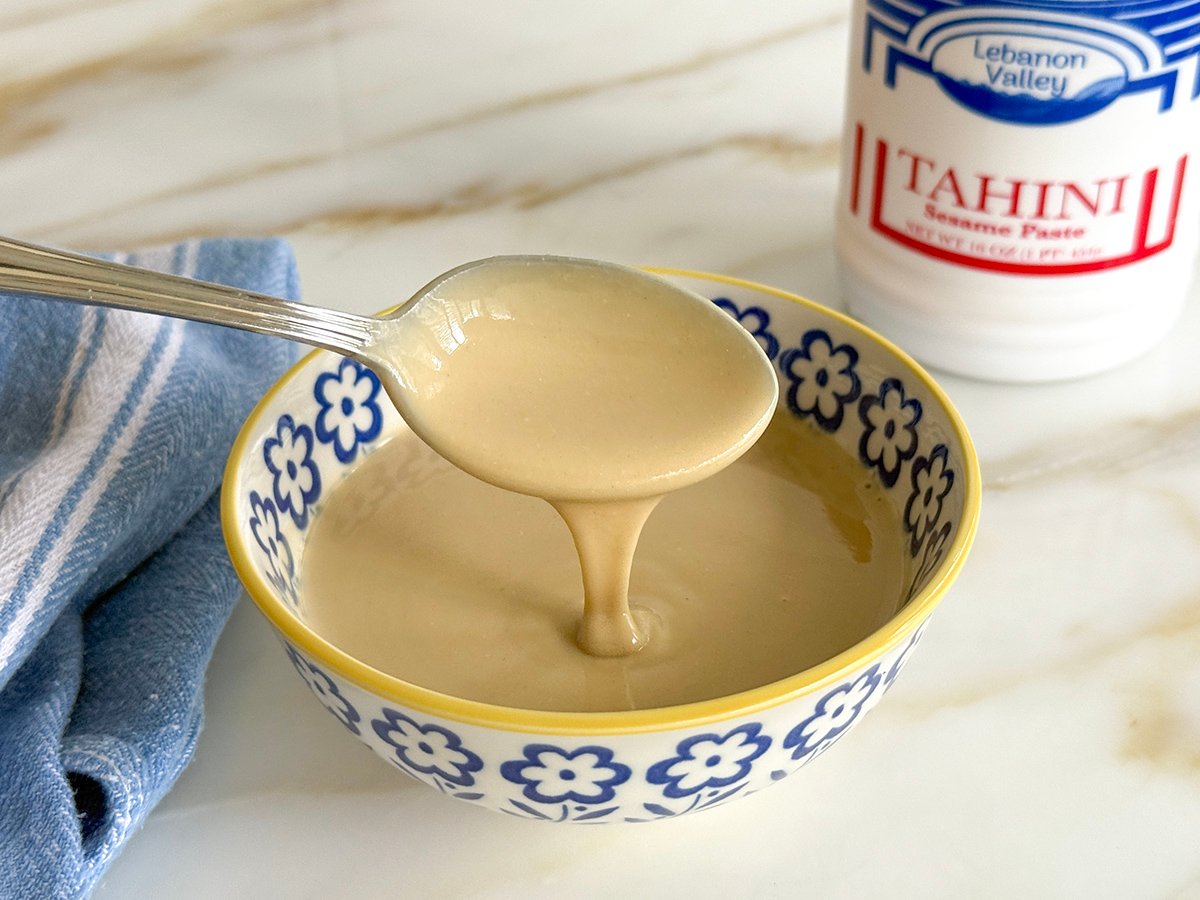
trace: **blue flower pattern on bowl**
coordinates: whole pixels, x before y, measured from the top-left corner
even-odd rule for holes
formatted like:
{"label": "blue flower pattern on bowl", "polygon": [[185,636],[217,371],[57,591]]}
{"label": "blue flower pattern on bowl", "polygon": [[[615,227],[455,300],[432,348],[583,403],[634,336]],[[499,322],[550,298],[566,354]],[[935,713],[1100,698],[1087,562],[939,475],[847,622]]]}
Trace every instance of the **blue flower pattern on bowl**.
{"label": "blue flower pattern on bowl", "polygon": [[251,512],[248,524],[255,541],[264,553],[267,563],[266,577],[273,587],[286,597],[293,607],[297,605],[296,574],[294,558],[288,542],[282,531],[279,516],[274,503],[271,499],[264,499],[255,491],[251,491],[249,498]]}
{"label": "blue flower pattern on bowl", "polygon": [[865,427],[859,442],[859,456],[863,462],[877,471],[883,484],[888,487],[894,486],[899,478],[901,465],[915,454],[918,442],[916,427],[922,416],[922,408],[918,399],[906,397],[903,385],[897,378],[888,378],[881,383],[878,394],[864,394],[859,403],[859,418]]}
{"label": "blue flower pattern on bowl", "polygon": [[317,438],[324,443],[331,444],[339,461],[344,464],[353,461],[360,446],[374,440],[381,433],[383,418],[378,398],[381,387],[379,379],[371,370],[350,359],[342,359],[335,372],[325,372],[317,377],[314,384],[314,395],[320,407],[315,426]]}
{"label": "blue flower pattern on bowl", "polygon": [[814,713],[794,727],[783,740],[783,747],[792,748],[792,758],[797,760],[823,749],[842,735],[855,721],[881,681],[878,664],[874,664],[852,681],[839,686],[826,693],[818,702]]}
{"label": "blue flower pattern on bowl", "polygon": [[361,715],[354,706],[341,692],[337,684],[321,669],[303,657],[290,645],[285,644],[285,650],[295,669],[324,707],[352,733],[356,735],[361,734],[358,724],[361,720]]}
{"label": "blue flower pattern on bowl", "polygon": [[312,429],[305,425],[297,425],[291,415],[285,414],[278,419],[275,436],[267,439],[263,447],[263,457],[267,468],[273,477],[273,493],[278,510],[289,513],[298,528],[303,529],[307,523],[310,508],[320,495],[321,489],[320,473],[312,458],[314,442]]}
{"label": "blue flower pattern on bowl", "polygon": [[[505,761],[500,767],[500,774],[508,782],[522,788],[521,793],[526,800],[543,805],[540,809],[510,797],[511,806],[529,818],[559,821],[595,821],[616,812],[617,806],[599,807],[612,801],[616,795],[616,787],[629,781],[632,771],[628,765],[614,761],[613,750],[590,744],[570,751],[544,742],[525,746],[522,758]],[[553,811],[545,806],[555,806]]]}
{"label": "blue flower pattern on bowl", "polygon": [[[749,794],[817,757],[835,743],[890,687],[925,629],[923,624],[904,645],[820,695],[806,718],[780,723],[748,722],[675,738],[674,751],[649,765],[619,758],[618,751],[599,742],[572,748],[542,742],[525,744],[497,766],[469,747],[451,723],[424,722],[384,705],[372,714],[366,734],[358,727],[363,718],[332,677],[284,644],[294,667],[331,714],[408,774],[448,794],[530,819],[578,822],[647,821],[712,807],[740,794]],[[819,327],[805,331],[798,345],[786,350],[767,310],[752,305],[742,309],[726,297],[714,301],[754,335],[785,376],[785,400],[791,412],[831,434],[852,425],[860,459],[885,487],[908,491],[902,518],[914,560],[909,599],[940,563],[955,531],[953,522],[943,520],[943,506],[956,478],[944,443],[918,456],[922,407],[898,378],[888,378],[864,391],[857,350]],[[295,608],[297,565],[282,524],[304,530],[325,481],[336,480],[336,473],[321,471],[335,460],[344,467],[384,431],[378,395],[381,387],[373,373],[351,360],[338,359],[314,377],[315,414],[284,413],[262,449],[270,489],[248,492],[250,529],[264,557],[264,576]],[[330,449],[332,458],[316,458],[314,439]],[[845,408],[857,401],[857,416],[846,417]],[[780,766],[780,754],[794,762]]]}
{"label": "blue flower pattern on bowl", "polygon": [[952,533],[951,523],[945,522],[936,530],[932,530],[928,532],[921,555],[921,560],[912,578],[912,585],[909,591],[909,599],[919,591],[926,580],[942,561]]}
{"label": "blue flower pattern on bowl", "polygon": [[421,725],[403,713],[385,707],[379,719],[372,720],[372,727],[378,737],[393,748],[395,764],[411,774],[428,776],[436,786],[447,792],[451,786],[468,787],[475,783],[474,774],[483,768],[483,762],[479,756],[464,746],[460,737],[450,729],[434,724]]}
{"label": "blue flower pattern on bowl", "polygon": [[927,534],[934,530],[941,516],[944,500],[954,483],[955,474],[948,464],[948,447],[944,444],[937,444],[928,457],[916,457],[911,468],[911,492],[906,503],[903,515],[904,528],[911,533],[910,551],[913,558],[917,555]]}
{"label": "blue flower pattern on bowl", "polygon": [[266,499],[257,491],[249,491],[249,527],[266,561],[264,574],[270,584],[288,599],[293,608],[298,607],[297,562],[283,527],[284,516],[301,532],[306,528],[323,489],[324,476],[315,452],[318,441],[330,445],[338,462],[346,466],[355,459],[359,450],[382,434],[383,410],[378,400],[381,383],[371,371],[349,359],[339,358],[334,369],[317,374],[312,391],[318,407],[313,426],[301,420],[305,417],[287,411],[277,418],[274,433],[263,442],[262,460],[272,486]]}
{"label": "blue flower pattern on bowl", "polygon": [[771,318],[768,311],[758,306],[750,306],[741,311],[729,298],[719,297],[713,300],[714,304],[729,314],[745,328],[758,342],[769,360],[775,361],[780,349],[780,342],[770,329]]}
{"label": "blue flower pattern on bowl", "polygon": [[[424,723],[386,706],[371,721],[373,732],[386,744],[395,767],[453,797],[483,804],[515,816],[542,821],[590,823],[618,820],[641,823],[714,807],[738,795],[746,795],[789,774],[789,769],[765,768],[774,764],[768,752],[776,743],[802,765],[818,757],[839,740],[895,679],[925,630],[923,625],[890,657],[820,695],[813,713],[779,739],[770,736],[761,722],[747,722],[722,733],[708,731],[679,739],[672,754],[642,770],[618,757],[616,750],[596,743],[570,749],[542,742],[523,745],[519,756],[505,760],[498,767],[501,784],[520,789],[516,795],[505,789],[488,792],[478,780],[489,767],[452,728],[433,722]],[[360,717],[333,679],[285,644],[291,662],[328,709],[356,734]],[[661,799],[646,799],[646,787],[656,789]]]}
{"label": "blue flower pattern on bowl", "polygon": [[779,362],[781,369],[790,382],[786,395],[788,406],[796,415],[812,419],[826,431],[836,432],[842,425],[846,405],[858,398],[861,388],[860,378],[856,371],[858,351],[848,344],[835,344],[829,333],[822,329],[810,329],[802,338],[801,346],[782,355]]}
{"label": "blue flower pattern on bowl", "polygon": [[611,801],[615,795],[615,786],[627,781],[632,773],[628,766],[613,762],[612,750],[597,746],[586,746],[570,751],[548,744],[528,744],[522,760],[509,760],[502,764],[501,773],[507,781],[523,786],[522,794],[535,802],[551,804],[564,803],[595,804]]}
{"label": "blue flower pattern on bowl", "polygon": [[733,729],[724,735],[705,733],[686,738],[678,743],[675,756],[658,762],[649,768],[646,779],[652,783],[662,785],[662,793],[669,798],[684,798],[707,789],[727,787],[745,778],[750,772],[752,762],[766,752],[772,740],[761,733],[761,724],[751,723]]}

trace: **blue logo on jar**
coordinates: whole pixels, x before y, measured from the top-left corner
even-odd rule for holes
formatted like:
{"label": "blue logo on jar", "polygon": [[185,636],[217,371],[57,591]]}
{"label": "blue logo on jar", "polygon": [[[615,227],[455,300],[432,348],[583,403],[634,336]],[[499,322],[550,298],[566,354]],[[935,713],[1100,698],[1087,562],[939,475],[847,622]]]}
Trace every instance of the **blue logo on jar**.
{"label": "blue logo on jar", "polygon": [[1079,0],[1064,12],[1064,4],[1031,2],[1018,7],[965,2],[952,8],[933,0],[910,0],[902,6],[883,0],[868,0],[862,64],[868,72],[881,61],[885,82],[893,88],[902,69],[933,78],[943,92],[965,107],[998,121],[1035,126],[1063,124],[1091,116],[1127,93],[1158,92],[1160,109],[1169,109],[1180,94],[1200,95],[1200,77],[1195,84],[1177,85],[1178,65],[1185,57],[1200,55],[1200,20],[1191,4],[1160,0],[1133,12],[1116,10],[1109,4]]}
{"label": "blue logo on jar", "polygon": [[987,31],[953,37],[934,46],[929,64],[941,88],[957,101],[989,117],[1012,122],[1032,124],[1052,124],[1085,118],[1106,106],[1121,94],[1129,81],[1126,65],[1114,54],[1102,48],[1068,40],[1039,38],[1020,34]]}

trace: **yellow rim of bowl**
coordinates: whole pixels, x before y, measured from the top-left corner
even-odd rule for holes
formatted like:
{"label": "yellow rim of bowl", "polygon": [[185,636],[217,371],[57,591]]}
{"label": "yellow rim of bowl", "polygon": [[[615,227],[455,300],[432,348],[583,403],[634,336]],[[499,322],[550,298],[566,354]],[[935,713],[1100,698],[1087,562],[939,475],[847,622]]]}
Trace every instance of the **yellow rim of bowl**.
{"label": "yellow rim of bowl", "polygon": [[981,503],[980,469],[974,446],[962,419],[946,394],[925,370],[900,348],[850,317],[798,295],[742,279],[689,270],[647,267],[653,273],[726,284],[782,298],[834,319],[888,350],[911,370],[942,405],[961,447],[965,493],[963,514],[955,539],[926,586],[882,627],[839,654],[815,666],[784,679],[743,692],[689,704],[632,711],[580,713],[544,711],[505,707],[461,698],[422,688],[373,668],[333,646],[303,624],[274,592],[252,563],[235,518],[236,486],[255,424],[271,401],[322,350],[306,355],[277,382],[251,411],[233,444],[225,470],[221,504],[222,527],[231,561],[246,591],[265,616],[288,642],[361,688],[401,705],[457,722],[521,732],[586,736],[674,730],[755,714],[813,692],[883,654],[913,633],[941,600],[961,570],[977,530]]}

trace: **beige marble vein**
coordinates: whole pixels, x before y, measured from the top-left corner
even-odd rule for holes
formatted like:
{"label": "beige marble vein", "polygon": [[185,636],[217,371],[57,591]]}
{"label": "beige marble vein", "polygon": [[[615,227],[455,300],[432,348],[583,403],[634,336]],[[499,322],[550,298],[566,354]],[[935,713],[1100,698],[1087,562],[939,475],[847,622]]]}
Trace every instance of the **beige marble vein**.
{"label": "beige marble vein", "polygon": [[1200,780],[1200,729],[1196,728],[1194,710],[1187,706],[1172,687],[1163,683],[1149,682],[1126,689],[1126,699],[1130,707],[1128,732],[1120,749],[1121,757],[1132,762],[1145,764],[1155,769]]}
{"label": "beige marble vein", "polygon": [[[1063,681],[1079,683],[1085,682],[1118,657],[1140,646],[1159,646],[1178,641],[1183,647],[1200,652],[1200,593],[1183,599],[1147,621],[1113,635],[1088,634],[1071,640],[1055,654],[1025,660],[1020,666],[996,672],[986,677],[975,677],[967,683],[916,697],[909,695],[894,703],[895,710],[916,719],[929,717],[947,710],[981,704],[1007,692]],[[1148,757],[1153,755],[1153,747],[1163,744],[1163,731],[1148,735],[1135,734],[1144,725],[1135,717],[1129,724],[1130,734],[1125,753],[1132,756],[1139,752]],[[1153,683],[1144,690],[1155,692],[1160,710],[1169,694],[1163,685]],[[1200,746],[1183,753],[1188,758],[1200,761]],[[1153,733],[1156,721],[1151,717],[1145,727]],[[1200,777],[1200,766],[1196,766],[1195,776]]]}
{"label": "beige marble vein", "polygon": [[544,204],[554,202],[582,190],[587,190],[604,183],[646,173],[665,165],[671,165],[684,160],[729,150],[747,154],[794,171],[803,170],[836,168],[839,156],[840,141],[832,140],[815,144],[797,140],[791,136],[783,133],[770,135],[732,135],[694,146],[681,148],[654,156],[636,160],[610,170],[589,174],[567,184],[537,188],[533,186],[519,204],[522,208],[531,209]]}
{"label": "beige marble vein", "polygon": [[1006,490],[1049,482],[1076,475],[1100,476],[1127,472],[1170,460],[1193,459],[1200,455],[1200,408],[1190,408],[1174,414],[1158,418],[1142,417],[1117,422],[1107,421],[1094,430],[1051,441],[996,460],[989,460],[985,468],[985,487],[990,490]]}
{"label": "beige marble vein", "polygon": [[812,145],[790,139],[785,135],[736,135],[635,160],[609,170],[591,173],[565,184],[551,185],[534,183],[524,184],[501,190],[485,184],[468,185],[454,195],[417,207],[363,207],[329,211],[318,216],[280,225],[283,231],[291,231],[306,227],[329,229],[372,228],[405,224],[437,217],[469,214],[508,203],[519,209],[534,209],[611,182],[645,174],[659,168],[695,158],[731,150],[756,156],[791,169],[826,168],[836,165],[838,146],[835,141]]}
{"label": "beige marble vein", "polygon": [[[43,236],[79,229],[148,207],[292,173],[299,174],[336,161],[342,162],[452,131],[456,131],[543,108],[575,104],[587,98],[690,75],[839,27],[845,20],[841,14],[802,23],[724,47],[704,51],[672,63],[619,74],[597,81],[567,84],[400,128],[364,135],[353,135],[344,115],[332,131],[336,144],[328,149],[274,158],[177,184],[168,189],[141,194],[76,217],[54,221],[38,231]],[[815,146],[782,133],[727,135],[707,143],[665,151],[648,158],[631,160],[609,171],[581,176],[570,184],[554,186],[530,184],[496,190],[478,182],[462,185],[449,195],[410,206],[327,210],[297,220],[273,222],[270,230],[287,232],[309,225],[337,227],[405,223],[433,216],[471,212],[507,201],[531,208],[593,185],[727,147],[735,147],[796,167],[837,165],[837,142],[827,141]],[[195,40],[195,35],[248,27],[287,14],[297,15],[332,5],[321,0],[277,0],[273,8],[242,19],[213,7],[188,27],[181,27],[133,51],[89,63],[40,81],[0,86],[0,116],[8,93],[12,104],[35,105],[38,98],[115,69],[148,72],[202,65],[212,60],[197,52],[183,52],[178,48]],[[225,222],[215,228],[190,225],[178,231],[138,235],[137,240],[159,242],[230,230]],[[20,145],[24,149],[37,140],[40,132],[30,133]],[[129,62],[150,47],[150,61]],[[334,60],[340,60],[343,51],[328,48]]]}
{"label": "beige marble vein", "polygon": [[7,8],[0,9],[0,29],[10,30],[30,27],[71,17],[83,12],[89,12],[119,7],[129,0],[61,0],[57,3],[52,0],[41,0],[41,2],[8,3]]}
{"label": "beige marble vein", "polygon": [[[284,21],[307,18],[344,0],[257,0],[251,3],[223,0],[206,5],[179,21],[167,19],[144,31],[140,37],[120,46],[104,47],[84,60],[59,66],[40,75],[0,79],[0,123],[21,113],[28,114],[49,99],[63,95],[82,85],[89,85],[100,79],[115,81],[133,76],[148,75],[159,77],[179,74],[213,64],[223,58],[220,49],[210,45],[215,39]],[[88,10],[95,8],[93,4],[86,4]],[[37,22],[50,18],[43,15]]]}

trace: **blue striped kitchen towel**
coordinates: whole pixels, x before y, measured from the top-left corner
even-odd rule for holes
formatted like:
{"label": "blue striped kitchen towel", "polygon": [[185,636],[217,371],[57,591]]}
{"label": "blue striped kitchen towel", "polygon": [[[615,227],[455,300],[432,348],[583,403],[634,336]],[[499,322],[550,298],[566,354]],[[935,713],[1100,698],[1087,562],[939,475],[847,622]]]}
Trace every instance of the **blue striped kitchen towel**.
{"label": "blue striped kitchen towel", "polygon": [[[55,301],[0,295],[0,899],[83,897],[189,761],[201,726],[203,676],[217,637],[241,591],[223,549],[215,495],[228,449],[254,402],[298,355],[295,344],[195,323]],[[299,291],[291,249],[282,241],[221,239],[190,242],[122,257],[122,261],[295,299]]]}

